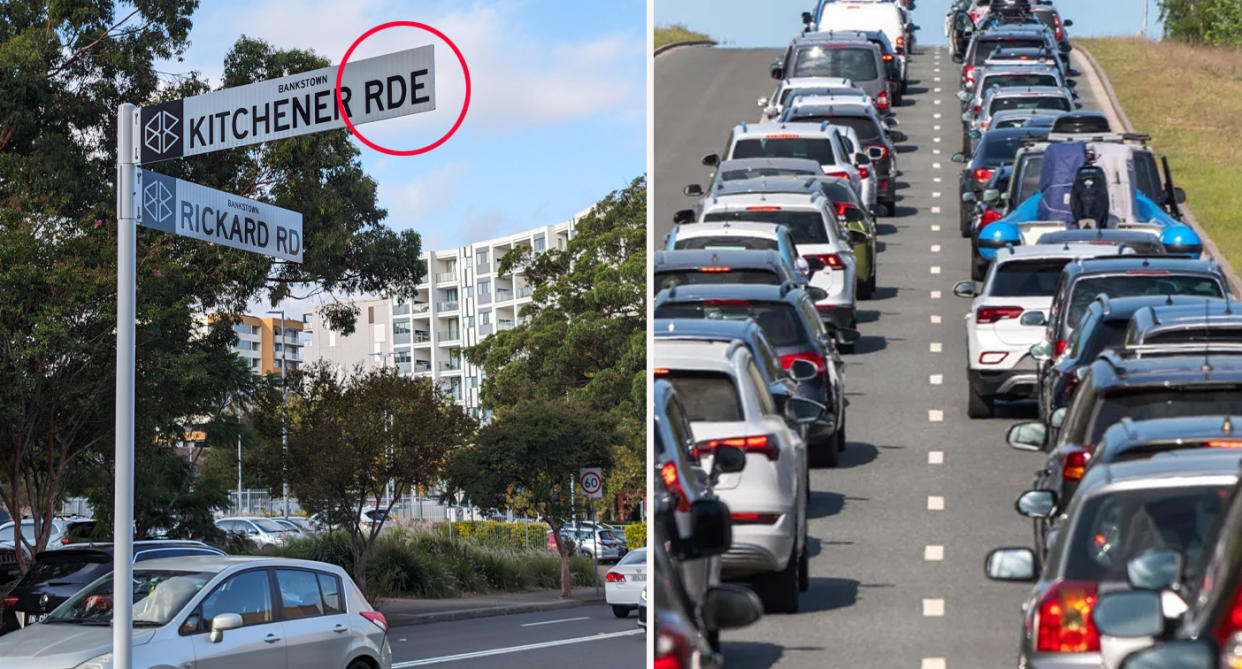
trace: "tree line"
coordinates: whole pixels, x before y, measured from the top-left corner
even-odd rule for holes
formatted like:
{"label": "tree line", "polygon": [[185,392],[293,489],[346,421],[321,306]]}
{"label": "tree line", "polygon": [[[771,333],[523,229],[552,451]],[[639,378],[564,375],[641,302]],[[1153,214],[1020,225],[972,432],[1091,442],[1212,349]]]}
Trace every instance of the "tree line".
{"label": "tree line", "polygon": [[1215,46],[1237,46],[1242,44],[1242,3],[1237,0],[1158,0],[1164,27],[1164,38],[1188,43]]}

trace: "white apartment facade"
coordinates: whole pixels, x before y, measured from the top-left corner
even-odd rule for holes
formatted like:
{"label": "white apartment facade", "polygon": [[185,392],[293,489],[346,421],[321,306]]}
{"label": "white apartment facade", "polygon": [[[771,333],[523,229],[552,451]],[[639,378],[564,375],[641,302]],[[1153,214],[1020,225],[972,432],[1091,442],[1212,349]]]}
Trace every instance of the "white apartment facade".
{"label": "white apartment facade", "polygon": [[539,253],[552,248],[563,249],[573,235],[574,223],[585,211],[567,222],[545,226],[449,250],[423,252],[427,274],[412,300],[372,299],[355,302],[360,312],[355,332],[347,336],[320,327],[314,313],[304,315],[305,361],[325,360],[349,370],[359,364],[368,367],[393,364],[401,373],[431,378],[476,417],[481,416],[479,397],[483,371],[466,361],[461,350],[474,345],[491,334],[522,323],[521,308],[530,302],[533,289],[522,272],[498,273],[500,261],[510,250],[524,245]]}

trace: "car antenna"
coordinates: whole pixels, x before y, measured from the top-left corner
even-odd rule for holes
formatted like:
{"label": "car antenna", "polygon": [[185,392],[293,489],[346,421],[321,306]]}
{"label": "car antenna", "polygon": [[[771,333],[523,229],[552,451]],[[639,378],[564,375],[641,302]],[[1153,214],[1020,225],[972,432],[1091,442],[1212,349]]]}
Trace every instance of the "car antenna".
{"label": "car antenna", "polygon": [[1227,434],[1231,434],[1233,429],[1233,425],[1229,416],[1226,416],[1222,425],[1221,428],[1222,433]]}

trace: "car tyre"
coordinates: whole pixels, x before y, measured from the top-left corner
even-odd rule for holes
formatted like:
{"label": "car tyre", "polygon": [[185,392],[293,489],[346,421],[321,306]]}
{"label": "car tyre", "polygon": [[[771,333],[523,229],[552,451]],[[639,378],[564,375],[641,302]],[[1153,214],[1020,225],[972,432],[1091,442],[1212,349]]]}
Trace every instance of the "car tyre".
{"label": "car tyre", "polygon": [[993,415],[993,402],[992,397],[982,394],[979,391],[972,383],[968,388],[968,404],[967,409],[968,417],[975,419],[991,418]]}
{"label": "car tyre", "polygon": [[799,592],[807,592],[810,587],[809,564],[809,550],[805,541],[799,555],[799,579],[798,588]]}
{"label": "car tyre", "polygon": [[371,665],[364,660],[360,659],[356,659],[350,663],[346,669],[371,669]]}
{"label": "car tyre", "polygon": [[808,457],[812,466],[834,468],[839,464],[839,452],[835,432],[832,436],[817,443],[811,445]]}
{"label": "car tyre", "polygon": [[616,618],[627,618],[632,607],[620,605],[612,605],[611,608],[613,613]]}
{"label": "car tyre", "polygon": [[896,198],[894,197],[889,198],[879,199],[878,202],[886,207],[888,211],[888,217],[896,217]]}
{"label": "car tyre", "polygon": [[755,591],[763,602],[765,613],[797,613],[799,606],[799,586],[800,582],[799,567],[800,562],[795,545],[784,569],[778,572],[763,573],[755,577],[753,582]]}
{"label": "car tyre", "polygon": [[837,452],[844,452],[847,446],[846,427],[846,421],[843,413],[840,423],[839,429],[835,434],[834,439],[836,446]]}
{"label": "car tyre", "polygon": [[872,262],[873,265],[870,277],[865,281],[858,285],[858,295],[859,299],[868,300],[872,298],[877,285],[874,266],[874,258]]}

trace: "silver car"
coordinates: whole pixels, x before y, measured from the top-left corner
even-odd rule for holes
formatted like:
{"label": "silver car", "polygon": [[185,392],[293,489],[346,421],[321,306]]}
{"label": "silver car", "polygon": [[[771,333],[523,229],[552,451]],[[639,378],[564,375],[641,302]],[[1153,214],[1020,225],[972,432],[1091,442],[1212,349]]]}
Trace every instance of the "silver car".
{"label": "silver car", "polygon": [[[384,615],[374,611],[345,571],[334,565],[311,561],[263,557],[197,556],[149,560],[133,570],[134,604],[133,666],[137,669],[161,667],[231,668],[318,667],[334,669],[391,669],[392,657]],[[0,638],[0,666],[9,669],[44,669],[49,668],[112,669],[112,578],[110,574],[95,581],[51,612],[43,621]]]}

